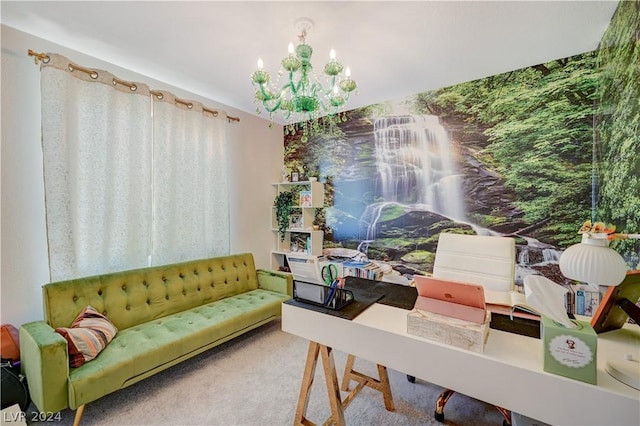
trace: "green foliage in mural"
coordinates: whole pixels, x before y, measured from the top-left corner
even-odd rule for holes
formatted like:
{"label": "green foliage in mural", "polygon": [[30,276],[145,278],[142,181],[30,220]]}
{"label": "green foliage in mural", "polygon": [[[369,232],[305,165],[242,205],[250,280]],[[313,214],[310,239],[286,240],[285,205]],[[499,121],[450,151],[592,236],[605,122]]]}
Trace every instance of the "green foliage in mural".
{"label": "green foliage in mural", "polygon": [[[599,113],[597,161],[599,166],[599,179],[601,185],[597,207],[598,219],[616,224],[618,232],[633,233],[640,233],[640,1],[626,1],[620,3],[609,28],[603,38],[597,59],[602,71],[600,91],[601,105]],[[637,240],[619,243],[618,249],[635,268],[640,268],[640,255]]]}
{"label": "green foliage in mural", "polygon": [[589,53],[462,84],[416,96],[415,107],[417,111],[437,114],[443,118],[462,118],[469,133],[483,132],[487,140],[477,142],[484,163],[492,165],[504,178],[506,186],[516,193],[515,203],[525,214],[524,221],[529,224],[542,223],[548,234],[554,234],[557,243],[564,244],[576,241],[576,225],[590,216],[590,193],[593,126],[593,106],[597,95],[598,75],[595,65],[595,54]]}
{"label": "green foliage in mural", "polygon": [[348,151],[348,142],[340,127],[335,126],[329,129],[321,126],[316,132],[311,135],[307,141],[303,140],[301,131],[287,136],[285,145],[284,160],[285,164],[293,170],[302,174],[302,176],[307,176],[307,172],[311,172],[321,179],[324,177],[337,174],[344,166],[347,156],[339,154]]}

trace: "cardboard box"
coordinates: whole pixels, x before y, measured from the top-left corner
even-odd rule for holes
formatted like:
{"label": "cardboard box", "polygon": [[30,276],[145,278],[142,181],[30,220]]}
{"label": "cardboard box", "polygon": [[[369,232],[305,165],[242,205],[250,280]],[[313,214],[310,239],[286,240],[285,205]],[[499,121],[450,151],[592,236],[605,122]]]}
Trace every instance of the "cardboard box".
{"label": "cardboard box", "polygon": [[488,336],[491,315],[489,311],[486,312],[485,322],[481,324],[450,317],[426,311],[414,309],[407,315],[407,333],[476,352],[483,353],[485,344]]}
{"label": "cardboard box", "polygon": [[543,370],[549,372],[593,384],[597,384],[597,335],[589,322],[573,320],[579,326],[573,329],[567,328],[542,315],[542,328],[541,335],[543,341],[544,359]]}

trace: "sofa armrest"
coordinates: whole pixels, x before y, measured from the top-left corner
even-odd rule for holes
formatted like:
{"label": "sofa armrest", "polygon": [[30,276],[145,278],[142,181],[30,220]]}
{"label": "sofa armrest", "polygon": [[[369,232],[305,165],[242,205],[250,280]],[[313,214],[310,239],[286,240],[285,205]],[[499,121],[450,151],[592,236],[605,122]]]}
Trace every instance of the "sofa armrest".
{"label": "sofa armrest", "polygon": [[43,320],[24,324],[20,327],[20,342],[21,364],[22,370],[26,377],[32,401],[41,412],[57,412],[68,407],[68,388],[69,362],[67,341]]}
{"label": "sofa armrest", "polygon": [[269,270],[257,269],[258,285],[259,288],[273,291],[289,295],[291,298],[293,295],[293,279],[291,274],[283,272]]}

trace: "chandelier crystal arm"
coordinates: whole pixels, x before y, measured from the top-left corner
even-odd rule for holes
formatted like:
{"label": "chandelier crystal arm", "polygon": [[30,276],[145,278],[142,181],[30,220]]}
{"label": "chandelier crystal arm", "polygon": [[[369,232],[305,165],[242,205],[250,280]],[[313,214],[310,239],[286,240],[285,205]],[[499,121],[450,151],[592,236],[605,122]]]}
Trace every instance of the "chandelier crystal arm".
{"label": "chandelier crystal arm", "polygon": [[[267,91],[265,89],[264,85],[260,85],[260,92],[261,96],[262,104],[265,110],[271,114],[278,110],[281,106],[282,100],[281,96],[273,96]],[[275,100],[277,101],[270,108],[268,102]]]}
{"label": "chandelier crystal arm", "polygon": [[265,90],[265,85],[261,84],[259,86],[260,90],[261,98],[263,101],[267,101],[272,100],[277,98],[273,96],[269,93],[269,92]]}
{"label": "chandelier crystal arm", "polygon": [[281,107],[282,99],[278,99],[276,103],[275,103],[273,107],[269,107],[267,103],[263,101],[263,105],[266,111],[270,113],[274,113],[276,111]]}
{"label": "chandelier crystal arm", "polygon": [[302,84],[302,78],[300,81],[297,86],[294,79],[294,73],[290,71],[289,76],[289,83],[283,87],[283,94],[285,93],[285,89],[288,87],[290,88],[291,92],[293,94],[294,98],[298,93]]}
{"label": "chandelier crystal arm", "polygon": [[313,92],[313,85],[310,84],[307,68],[303,66],[301,73],[300,80],[299,80],[296,92],[293,93],[296,95],[299,93],[303,96],[307,95],[311,96],[315,96],[315,92]]}
{"label": "chandelier crystal arm", "polygon": [[334,87],[338,87],[336,85],[336,76],[334,75],[335,76],[331,76],[330,84],[325,91],[324,89],[323,92],[326,95],[324,96],[329,96],[333,94]]}
{"label": "chandelier crystal arm", "polygon": [[[317,96],[318,92],[323,93],[323,88],[321,84],[317,82],[312,83],[314,84],[310,84],[309,89],[309,91],[310,95],[314,97]],[[307,83],[309,83],[308,80]]]}

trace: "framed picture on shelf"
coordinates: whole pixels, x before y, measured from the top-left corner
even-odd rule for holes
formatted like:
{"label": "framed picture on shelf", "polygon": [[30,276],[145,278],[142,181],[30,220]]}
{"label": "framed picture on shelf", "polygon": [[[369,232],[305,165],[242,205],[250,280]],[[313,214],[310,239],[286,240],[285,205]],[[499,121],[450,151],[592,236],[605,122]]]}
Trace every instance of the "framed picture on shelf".
{"label": "framed picture on shelf", "polygon": [[299,205],[302,207],[310,207],[312,206],[312,202],[311,191],[301,191],[299,197],[300,195]]}
{"label": "framed picture on shelf", "polygon": [[290,217],[290,224],[289,228],[292,229],[303,229],[304,227],[303,218],[302,214],[291,214]]}

